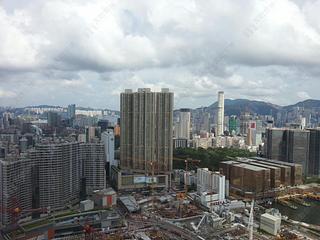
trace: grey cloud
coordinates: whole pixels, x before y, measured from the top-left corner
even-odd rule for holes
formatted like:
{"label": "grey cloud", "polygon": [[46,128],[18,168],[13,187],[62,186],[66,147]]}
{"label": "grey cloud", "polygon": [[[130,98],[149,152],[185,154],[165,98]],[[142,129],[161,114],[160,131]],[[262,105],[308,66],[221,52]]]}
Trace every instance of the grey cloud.
{"label": "grey cloud", "polygon": [[[146,86],[154,88],[169,87],[175,91],[177,107],[190,101],[190,107],[209,104],[215,100],[216,91],[223,89],[230,98],[247,98],[273,101],[280,104],[287,104],[308,96],[317,96],[313,87],[301,84],[301,78],[318,87],[320,56],[320,25],[315,13],[320,11],[320,1],[283,0],[279,1],[267,0],[234,1],[180,0],[174,1],[164,0],[153,2],[145,0],[135,1],[104,1],[100,0],[86,1],[34,1],[32,5],[26,1],[5,1],[0,10],[0,25],[4,32],[0,36],[4,43],[0,47],[0,99],[2,104],[15,105],[14,96],[23,91],[27,91],[26,95],[19,97],[28,105],[35,102],[65,104],[78,101],[74,95],[83,93],[78,103],[102,107],[108,105],[117,109],[119,92],[128,87],[136,88]],[[51,97],[41,92],[40,84],[48,87]]]}

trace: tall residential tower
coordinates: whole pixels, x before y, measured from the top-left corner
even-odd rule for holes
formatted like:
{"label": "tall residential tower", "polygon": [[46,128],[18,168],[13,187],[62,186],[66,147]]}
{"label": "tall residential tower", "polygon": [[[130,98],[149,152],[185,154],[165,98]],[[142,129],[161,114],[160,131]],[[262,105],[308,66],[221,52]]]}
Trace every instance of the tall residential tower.
{"label": "tall residential tower", "polygon": [[121,169],[148,174],[154,169],[154,173],[169,173],[172,169],[172,155],[173,145],[172,141],[173,129],[173,93],[168,89],[164,89],[160,92],[152,92],[147,87],[134,92],[128,88],[121,96],[121,128],[120,151],[120,159]]}
{"label": "tall residential tower", "polygon": [[69,119],[74,119],[76,115],[76,105],[74,104],[70,104],[69,106],[68,104],[67,115]]}
{"label": "tall residential tower", "polygon": [[179,118],[179,122],[177,132],[177,138],[188,139],[188,140],[190,139],[191,121],[191,114],[190,109],[182,108],[181,110],[180,108]]}

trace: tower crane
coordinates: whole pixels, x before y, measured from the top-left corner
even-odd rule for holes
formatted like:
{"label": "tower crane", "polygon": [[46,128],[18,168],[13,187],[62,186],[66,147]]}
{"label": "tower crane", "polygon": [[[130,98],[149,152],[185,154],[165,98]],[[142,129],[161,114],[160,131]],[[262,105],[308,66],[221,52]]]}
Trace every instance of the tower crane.
{"label": "tower crane", "polygon": [[253,231],[254,217],[253,212],[254,214],[254,198],[251,203],[251,208],[249,218],[248,226],[249,236],[249,240],[253,240]]}
{"label": "tower crane", "polygon": [[198,160],[190,158],[183,159],[179,158],[173,158],[174,160],[183,161],[184,161],[185,165],[184,180],[184,191],[179,193],[177,193],[177,199],[179,200],[179,204],[178,211],[180,214],[180,218],[182,214],[182,211],[181,206],[183,205],[183,201],[187,198],[188,189],[187,180],[187,173],[189,169],[189,163],[200,163],[200,160]]}
{"label": "tower crane", "polygon": [[182,161],[184,161],[185,165],[184,182],[184,192],[179,194],[179,198],[185,199],[187,195],[188,189],[186,178],[187,180],[186,175],[189,169],[189,163],[194,163],[198,164],[202,161],[200,160],[190,158],[182,159],[183,158],[178,158],[174,157],[173,160]]}

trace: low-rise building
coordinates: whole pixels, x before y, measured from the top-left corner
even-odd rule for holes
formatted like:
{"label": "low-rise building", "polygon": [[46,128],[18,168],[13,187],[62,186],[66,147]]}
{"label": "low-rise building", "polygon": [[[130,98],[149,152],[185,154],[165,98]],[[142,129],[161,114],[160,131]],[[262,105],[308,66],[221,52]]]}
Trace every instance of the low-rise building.
{"label": "low-rise building", "polygon": [[178,170],[174,170],[174,174],[175,178],[176,181],[181,183],[182,184],[187,184],[185,185],[189,186],[197,185],[197,176],[195,171],[187,171],[180,169]]}
{"label": "low-rise building", "polygon": [[174,138],[173,141],[173,147],[174,149],[179,148],[187,148],[189,146],[188,141],[189,141],[188,139],[180,138]]}
{"label": "low-rise building", "polygon": [[219,173],[210,171],[206,168],[198,168],[197,171],[197,194],[196,198],[201,202],[201,204],[207,207],[211,207],[217,203],[221,202],[221,203],[225,201],[226,193],[226,185],[225,176]]}
{"label": "low-rise building", "polygon": [[154,188],[158,188],[167,189],[169,185],[169,176],[166,174],[154,174],[154,176],[152,176],[151,172],[149,175],[141,174],[134,174],[126,172],[121,171],[120,169],[116,167],[112,167],[111,176],[111,182],[113,187],[118,190],[140,189],[149,188],[153,187]]}
{"label": "low-rise building", "polygon": [[127,211],[130,213],[140,212],[138,211],[140,211],[140,207],[136,200],[133,196],[121,196],[123,197],[119,197],[120,202],[121,204],[125,209]]}
{"label": "low-rise building", "polygon": [[254,157],[256,158],[236,158],[231,161],[220,162],[220,172],[227,177],[225,178],[230,181],[230,186],[233,192],[241,193],[245,195],[256,194],[260,195],[282,186],[292,186],[297,185],[302,183],[302,170],[301,165],[297,164],[289,163],[284,163],[284,162]]}
{"label": "low-rise building", "polygon": [[220,167],[221,173],[225,175],[230,182],[230,187],[243,193],[246,192],[260,193],[266,191],[270,189],[270,170],[266,168],[256,166],[245,163],[234,161],[228,161],[220,163]]}
{"label": "low-rise building", "polygon": [[196,148],[201,148],[206,149],[210,147],[212,147],[212,137],[210,136],[202,136],[202,137],[199,135],[195,135],[197,136],[193,136],[192,143],[192,147],[198,149]]}
{"label": "low-rise building", "polygon": [[93,197],[95,204],[98,208],[110,208],[116,205],[117,201],[117,195],[115,191],[111,188],[106,188],[108,189],[98,190],[93,192]]}
{"label": "low-rise building", "polygon": [[92,210],[94,209],[94,202],[91,200],[83,200],[85,201],[81,201],[80,204],[80,211],[82,212]]}
{"label": "low-rise building", "polygon": [[221,174],[218,172],[213,172],[211,171],[207,168],[198,168],[197,171],[197,191],[198,193],[209,192],[216,192],[219,196],[219,200],[224,200],[225,198],[225,185],[226,187],[225,180],[225,176]]}
{"label": "low-rise building", "polygon": [[260,229],[270,234],[275,235],[280,231],[281,223],[281,217],[276,215],[268,214],[270,213],[264,213],[266,214],[262,214],[260,220]]}

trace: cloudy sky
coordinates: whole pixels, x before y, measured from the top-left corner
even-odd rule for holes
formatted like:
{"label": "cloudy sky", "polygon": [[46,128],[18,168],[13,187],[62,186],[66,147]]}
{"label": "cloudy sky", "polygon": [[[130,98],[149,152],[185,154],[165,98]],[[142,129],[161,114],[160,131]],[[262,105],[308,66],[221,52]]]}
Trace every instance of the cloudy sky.
{"label": "cloudy sky", "polygon": [[126,88],[150,87],[155,90],[168,86],[175,94],[175,107],[190,107],[207,106],[216,100],[218,90],[224,90],[227,98],[244,98],[262,100],[284,105],[310,98],[319,99],[320,79],[320,0],[158,0],[154,1],[146,0],[4,0],[0,2],[0,106],[19,106],[43,104],[65,105],[72,103],[83,106],[119,108],[119,93]]}

